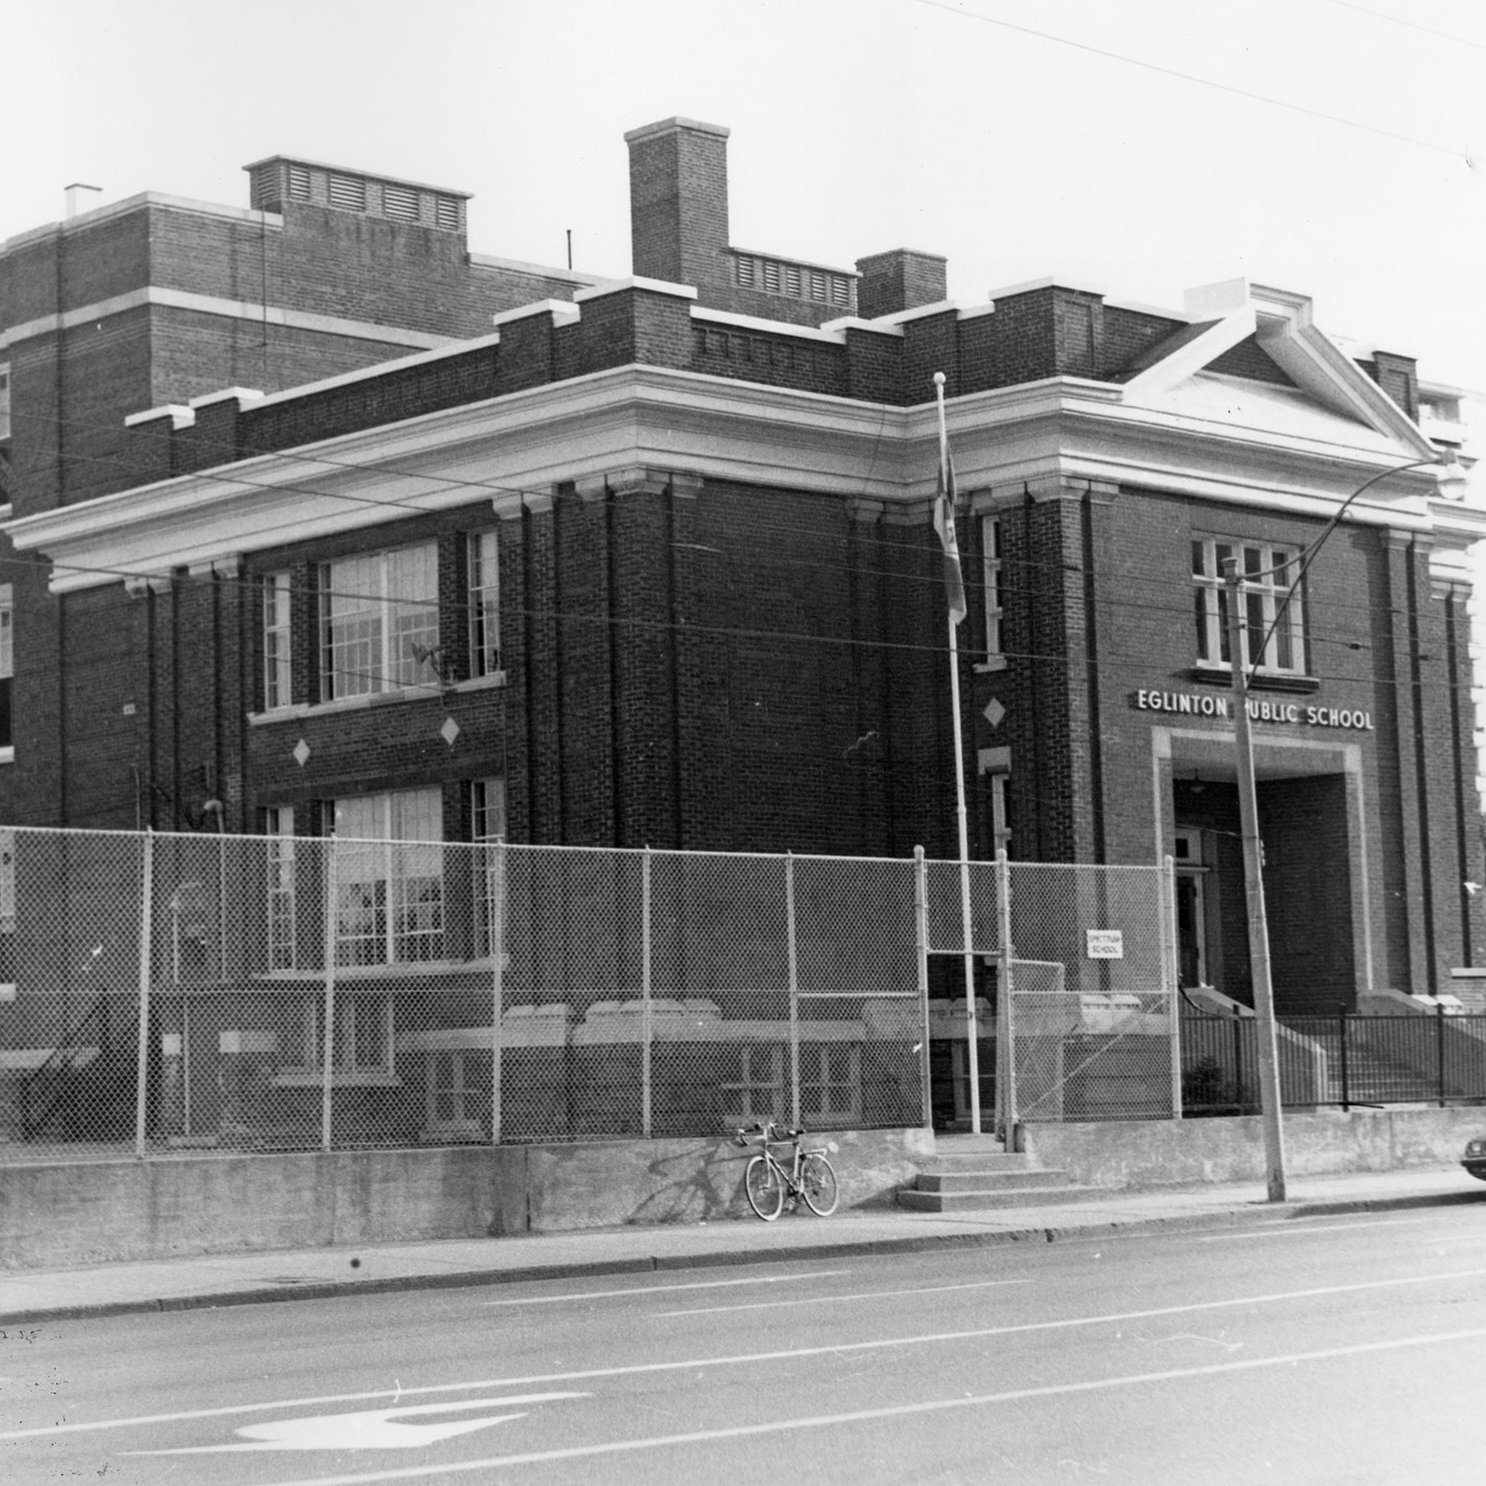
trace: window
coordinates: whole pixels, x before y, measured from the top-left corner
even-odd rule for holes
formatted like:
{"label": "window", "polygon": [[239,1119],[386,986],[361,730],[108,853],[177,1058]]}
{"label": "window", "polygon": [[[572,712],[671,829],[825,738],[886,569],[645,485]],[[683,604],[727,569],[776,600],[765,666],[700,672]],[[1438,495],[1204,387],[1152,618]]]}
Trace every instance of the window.
{"label": "window", "polygon": [[292,970],[296,967],[295,935],[296,913],[295,851],[294,834],[295,818],[293,806],[269,807],[264,813],[264,833],[269,839],[266,844],[267,911],[268,970]]}
{"label": "window", "polygon": [[496,676],[501,673],[499,598],[498,533],[492,530],[473,534],[469,537],[468,580],[470,673],[473,677]]}
{"label": "window", "polygon": [[998,854],[1004,850],[1010,859],[1012,837],[1009,796],[1009,773],[1004,772],[991,775],[989,780],[992,823],[992,849]]}
{"label": "window", "polygon": [[802,1121],[820,1127],[846,1124],[861,1115],[860,1047],[846,1044],[803,1044],[800,1049],[800,1093]]}
{"label": "window", "polygon": [[[336,1081],[384,1081],[393,1078],[393,1009],[391,995],[384,993],[339,992],[334,1003],[334,1033],[330,1068]],[[299,1016],[291,1020],[286,1035],[285,1060],[278,1070],[281,1077],[307,1080],[323,1076],[324,999],[310,996],[301,1003]]]}
{"label": "window", "polygon": [[1001,657],[1003,653],[1003,613],[1004,597],[1000,518],[995,516],[982,517],[981,529],[982,537],[983,585],[985,611],[985,650],[988,657]]}
{"label": "window", "polygon": [[983,803],[980,821],[983,841],[987,842],[992,856],[1004,850],[1009,858],[1012,854],[1013,827],[1010,798],[1010,780],[1011,752],[1008,746],[980,750],[977,769],[985,784],[980,797]]}
{"label": "window", "polygon": [[483,957],[492,956],[501,903],[500,890],[500,870],[496,853],[487,847],[506,838],[505,788],[503,779],[473,781],[471,788],[471,833],[474,844],[477,928],[477,953]]}
{"label": "window", "polygon": [[1223,566],[1226,559],[1237,558],[1241,569],[1243,664],[1276,673],[1299,674],[1303,669],[1303,637],[1300,595],[1296,592],[1276,624],[1276,617],[1292,592],[1298,569],[1298,553],[1291,548],[1207,538],[1191,542],[1198,664],[1217,667],[1231,665],[1228,635],[1228,593],[1224,583]]}
{"label": "window", "polygon": [[433,543],[325,563],[320,568],[321,656],[321,700],[390,692],[433,683],[439,679],[437,549]]}
{"label": "window", "polygon": [[292,699],[290,574],[286,571],[265,575],[263,582],[263,704],[266,709],[288,706]]}
{"label": "window", "polygon": [[782,1050],[778,1045],[746,1046],[738,1048],[737,1078],[724,1078],[720,1086],[724,1105],[724,1119],[731,1124],[783,1118]]}
{"label": "window", "polygon": [[334,801],[336,896],[336,964],[354,966],[431,961],[442,957],[444,950],[444,896],[442,866],[442,805],[439,789],[429,788]]}
{"label": "window", "polygon": [[9,439],[11,432],[11,403],[10,368],[8,364],[0,363],[0,439]]}
{"label": "window", "polygon": [[12,706],[14,663],[13,623],[13,585],[0,583],[0,756],[8,756],[14,742]]}

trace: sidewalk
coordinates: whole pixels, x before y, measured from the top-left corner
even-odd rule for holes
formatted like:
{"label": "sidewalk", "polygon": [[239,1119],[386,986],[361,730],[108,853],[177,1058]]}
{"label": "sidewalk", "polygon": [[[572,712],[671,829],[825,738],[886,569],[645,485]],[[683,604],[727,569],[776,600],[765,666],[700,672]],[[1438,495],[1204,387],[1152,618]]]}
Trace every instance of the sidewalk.
{"label": "sidewalk", "polygon": [[0,1271],[0,1324],[540,1279],[670,1270],[1017,1242],[1042,1243],[1419,1207],[1486,1203],[1486,1186],[1454,1167],[1291,1179],[1286,1204],[1270,1204],[1262,1184],[1117,1192],[1068,1205],[1030,1206],[954,1214],[915,1213],[893,1209],[846,1212],[823,1221],[803,1212],[766,1225],[753,1219],[675,1226],[634,1227],[545,1235],[197,1256],[166,1260],[106,1264],[71,1270]]}

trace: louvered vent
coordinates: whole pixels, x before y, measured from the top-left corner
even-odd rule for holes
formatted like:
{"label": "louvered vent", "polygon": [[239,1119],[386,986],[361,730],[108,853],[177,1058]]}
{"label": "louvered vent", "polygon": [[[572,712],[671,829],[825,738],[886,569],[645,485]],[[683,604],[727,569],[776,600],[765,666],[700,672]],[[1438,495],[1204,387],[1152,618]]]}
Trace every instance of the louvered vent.
{"label": "louvered vent", "polygon": [[329,201],[332,206],[343,209],[361,211],[366,210],[366,191],[365,182],[359,179],[333,174],[329,180]]}
{"label": "louvered vent", "polygon": [[309,168],[303,166],[291,165],[288,169],[288,194],[291,199],[305,201],[311,199],[311,180]]}
{"label": "louvered vent", "polygon": [[735,252],[733,258],[735,283],[740,287],[761,290],[766,293],[809,299],[847,309],[853,307],[852,279],[846,275],[805,268],[777,260]]}
{"label": "louvered vent", "polygon": [[435,219],[438,227],[448,230],[459,230],[461,225],[460,203],[456,199],[439,195],[435,200]]}
{"label": "louvered vent", "polygon": [[383,187],[383,208],[386,216],[395,219],[416,222],[420,217],[418,193],[413,189],[388,184]]}

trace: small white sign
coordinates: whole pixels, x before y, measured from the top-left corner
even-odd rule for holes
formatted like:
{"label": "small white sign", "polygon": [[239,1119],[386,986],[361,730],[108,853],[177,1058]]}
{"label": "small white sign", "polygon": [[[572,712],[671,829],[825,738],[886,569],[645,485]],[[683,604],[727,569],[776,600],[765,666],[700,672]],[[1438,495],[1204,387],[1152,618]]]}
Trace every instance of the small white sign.
{"label": "small white sign", "polygon": [[1123,936],[1121,930],[1107,929],[1090,929],[1086,931],[1087,949],[1087,957],[1091,959],[1123,959]]}

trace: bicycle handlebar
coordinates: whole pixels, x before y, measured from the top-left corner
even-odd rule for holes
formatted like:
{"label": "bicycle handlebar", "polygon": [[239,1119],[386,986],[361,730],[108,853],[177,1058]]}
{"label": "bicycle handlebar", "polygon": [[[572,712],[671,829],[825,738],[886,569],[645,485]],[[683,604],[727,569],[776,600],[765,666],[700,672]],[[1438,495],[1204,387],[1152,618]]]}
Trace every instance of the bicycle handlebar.
{"label": "bicycle handlebar", "polygon": [[735,1143],[741,1146],[748,1146],[750,1137],[756,1134],[762,1137],[763,1143],[798,1141],[808,1133],[802,1128],[794,1130],[785,1129],[778,1126],[772,1120],[738,1128],[735,1134]]}

